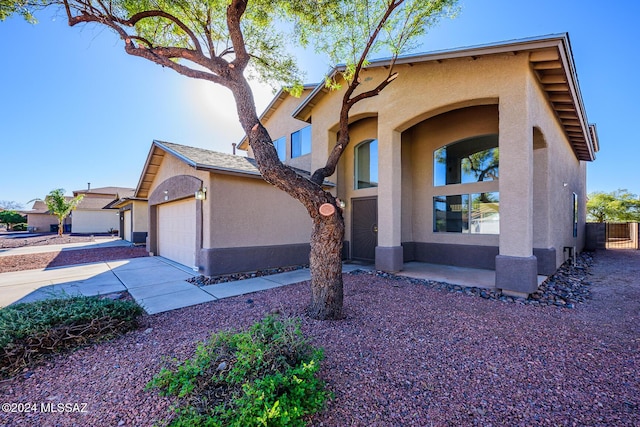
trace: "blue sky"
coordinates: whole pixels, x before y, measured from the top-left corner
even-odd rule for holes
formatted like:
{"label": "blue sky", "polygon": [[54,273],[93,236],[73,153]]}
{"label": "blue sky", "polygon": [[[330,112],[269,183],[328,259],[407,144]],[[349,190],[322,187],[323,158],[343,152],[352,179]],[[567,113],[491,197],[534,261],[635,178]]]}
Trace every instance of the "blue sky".
{"label": "blue sky", "polygon": [[[135,187],[153,138],[230,153],[231,145],[242,137],[232,98],[226,89],[184,77],[144,60],[126,55],[116,35],[105,29],[94,27],[68,27],[63,13],[49,10],[37,15],[39,23],[32,26],[17,16],[0,23],[0,37],[2,97],[0,105],[0,199],[23,203],[45,195],[54,188],[65,188],[68,192],[86,188],[88,181],[93,188],[105,186]],[[417,52],[446,49],[563,32],[569,32],[582,94],[589,121],[597,124],[601,147],[595,162],[588,166],[588,191],[612,191],[622,187],[640,195],[640,127],[636,122],[640,117],[640,86],[636,77],[640,68],[640,30],[636,20],[640,14],[640,2],[629,0],[605,6],[601,0],[540,0],[535,2],[510,0],[463,0],[458,18],[443,21],[430,32]],[[310,82],[319,82],[330,65],[321,57],[303,54],[300,59]],[[272,96],[271,88],[255,87],[259,113],[265,108]]]}

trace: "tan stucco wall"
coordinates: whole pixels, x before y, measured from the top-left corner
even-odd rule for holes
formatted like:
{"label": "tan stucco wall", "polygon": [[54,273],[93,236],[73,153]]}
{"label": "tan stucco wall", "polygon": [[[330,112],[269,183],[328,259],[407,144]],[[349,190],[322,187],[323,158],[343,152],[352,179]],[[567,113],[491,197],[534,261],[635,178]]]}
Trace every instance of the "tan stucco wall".
{"label": "tan stucco wall", "polygon": [[[295,97],[291,95],[286,95],[283,101],[267,120],[263,120],[263,124],[271,136],[273,141],[285,136],[286,156],[285,164],[304,170],[309,171],[311,167],[311,154],[300,156],[295,158],[291,158],[291,134],[309,125],[309,123],[293,118],[292,113],[298,106],[311,92],[311,90],[305,90],[300,97]],[[250,157],[254,157],[250,146],[246,154]]]}
{"label": "tan stucco wall", "polygon": [[[197,170],[167,152],[164,156],[149,190],[149,195],[153,194],[157,187],[167,180],[180,175],[192,176],[202,180],[202,186],[208,189],[211,187],[210,182],[210,173],[206,171]],[[210,195],[207,193],[207,200],[203,202],[202,221],[203,240],[202,244],[204,248],[210,247],[210,233],[208,232],[211,222],[211,209],[207,208],[211,199]],[[156,231],[148,229],[147,232],[152,233]],[[149,213],[149,208],[147,208],[147,216]],[[195,192],[193,197],[195,201]]]}
{"label": "tan stucco wall", "polygon": [[119,230],[120,226],[119,210],[75,210],[72,214],[72,233],[107,233],[110,229]]}
{"label": "tan stucco wall", "polygon": [[187,175],[194,176],[206,182],[208,179],[209,173],[204,171],[199,171],[173,156],[173,155],[166,153],[164,156],[161,164],[150,188],[149,193],[150,195],[159,184],[172,177],[179,175]]}
{"label": "tan stucco wall", "polygon": [[149,211],[147,202],[141,201],[132,201],[132,232],[149,232]]}
{"label": "tan stucco wall", "polygon": [[[523,257],[531,256],[533,247],[556,248],[559,262],[562,255],[562,246],[571,246],[570,205],[572,191],[579,195],[583,218],[585,194],[585,168],[576,158],[531,68],[527,54],[473,57],[397,66],[399,76],[378,96],[357,104],[350,112],[353,122],[365,117],[376,117],[380,156],[379,187],[374,190],[359,190],[379,195],[379,245],[384,246],[397,246],[403,241],[418,241],[481,245],[500,245],[500,254]],[[471,135],[500,133],[501,181],[446,186],[433,189],[432,184],[433,149]],[[464,194],[500,190],[501,214],[501,235],[461,235],[432,232],[432,197],[437,194]],[[326,154],[334,142],[342,91],[319,98],[311,114],[313,122],[313,170],[326,162]],[[341,162],[339,176],[332,178],[338,181],[338,194],[347,198],[352,197],[353,148],[360,138],[352,136],[352,143]],[[360,90],[369,90],[386,76],[387,70],[379,68],[365,71]],[[539,127],[547,146],[534,150],[533,127]],[[426,120],[445,112],[481,105],[473,114],[466,110],[439,117],[440,123]],[[348,239],[350,214],[345,212]]]}
{"label": "tan stucco wall", "polygon": [[377,119],[373,117],[371,118],[366,118],[354,123],[350,127],[350,142],[339,162],[337,177],[337,193],[338,197],[345,201],[346,205],[343,214],[345,218],[345,240],[351,240],[351,225],[352,205],[351,201],[353,198],[370,197],[378,196],[378,187],[355,189],[355,149],[361,142],[373,139],[377,139]]}
{"label": "tan stucco wall", "polygon": [[194,176],[203,181],[203,186],[207,187],[207,194],[202,206],[202,248],[220,248],[280,245],[295,243],[308,243],[312,227],[309,215],[301,204],[286,194],[259,178],[222,174],[216,174],[205,171],[198,171],[170,155],[165,155],[150,189],[150,195],[163,182],[175,176],[182,175]]}
{"label": "tan stucco wall", "polygon": [[282,191],[259,179],[216,174],[212,176],[211,185],[208,195],[207,210],[211,210],[211,229],[204,232],[209,235],[210,248],[216,248],[280,245],[299,243],[308,243],[312,229],[312,222],[305,208],[297,201]]}
{"label": "tan stucco wall", "polygon": [[496,105],[488,105],[466,108],[442,114],[422,122],[403,133],[402,143],[404,148],[403,167],[403,195],[410,195],[402,201],[403,216],[406,220],[402,223],[402,241],[408,241],[486,245],[498,245],[498,235],[486,235],[433,232],[433,197],[438,196],[498,191],[499,182],[495,181],[439,186],[434,187],[433,153],[437,149],[445,145],[470,137],[498,133],[498,114]]}
{"label": "tan stucco wall", "polygon": [[[532,124],[538,129],[534,133],[534,146],[536,146],[536,136],[546,143],[546,147],[534,150],[534,197],[535,201],[534,218],[534,247],[556,248],[556,265],[559,266],[565,259],[564,246],[577,246],[579,251],[584,245],[586,214],[586,163],[578,160],[574,152],[548,103],[542,90],[535,81],[529,85],[530,112]],[[578,194],[579,210],[578,239],[573,238],[573,193]],[[542,191],[537,191],[537,187],[541,187]],[[548,161],[548,168],[543,164]]]}
{"label": "tan stucco wall", "polygon": [[[36,227],[36,232],[50,232],[50,224],[58,224],[58,220],[55,216],[46,214],[39,214],[33,213],[31,214],[27,214],[27,223],[28,227]],[[64,223],[71,223],[71,218],[66,218]]]}
{"label": "tan stucco wall", "polygon": [[[417,217],[412,207],[406,206],[407,200],[402,201],[402,172],[408,159],[404,159],[404,167],[398,160],[402,158],[401,133],[426,119],[447,111],[474,105],[498,104],[500,97],[522,90],[522,72],[528,72],[528,61],[526,56],[499,55],[491,57],[470,58],[398,66],[399,77],[377,97],[363,101],[354,107],[351,114],[353,118],[377,116],[380,163],[378,195],[379,217],[379,245],[384,246],[399,246],[402,240],[417,232],[411,240],[441,241],[461,243],[460,236],[433,236],[428,240],[427,230],[431,230],[431,218]],[[314,127],[313,131],[314,143],[312,167],[319,167],[326,159],[326,153],[335,136],[341,92],[320,99],[312,112]],[[361,91],[369,89],[387,74],[385,68],[366,71]],[[424,159],[424,170],[420,164],[415,167],[416,172],[431,182],[431,151]],[[497,244],[496,236],[470,236],[474,241],[466,240],[471,244]],[[417,229],[408,230],[400,225],[402,214],[406,218],[411,215],[414,224],[418,223]],[[412,200],[414,206],[424,206],[426,194],[421,193],[422,200]],[[456,138],[457,127],[456,123],[449,138]],[[394,159],[390,164],[384,160],[387,155],[393,155]],[[488,191],[485,183],[479,183],[483,190]],[[410,161],[418,161],[412,152]]]}

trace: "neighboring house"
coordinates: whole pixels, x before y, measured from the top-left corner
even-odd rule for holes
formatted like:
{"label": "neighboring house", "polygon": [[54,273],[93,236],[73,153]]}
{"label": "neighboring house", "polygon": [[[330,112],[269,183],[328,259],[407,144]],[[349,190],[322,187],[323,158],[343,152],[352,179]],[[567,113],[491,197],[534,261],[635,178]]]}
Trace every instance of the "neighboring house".
{"label": "neighboring house", "polygon": [[[346,224],[345,249],[351,259],[374,262],[378,270],[401,271],[404,262],[417,261],[496,270],[496,287],[512,294],[527,294],[537,290],[537,274],[551,275],[567,258],[569,251],[582,250],[585,240],[586,162],[593,161],[599,148],[595,126],[588,122],[580,91],[568,35],[562,34],[398,58],[395,69],[400,75],[376,97],[357,103],[351,111],[350,142],[331,181],[338,183],[334,193],[347,204],[344,213]],[[298,99],[281,91],[261,118],[285,164],[312,171],[324,165],[329,150],[335,143],[343,90],[330,92],[321,83]],[[282,203],[295,204],[289,197],[265,185],[265,195],[244,189],[246,180],[234,177],[236,187],[209,199],[210,211],[224,210],[225,247],[246,246],[236,257],[251,256],[251,247],[307,242],[311,221],[277,232],[263,224],[291,216],[291,224],[298,224],[298,215],[306,215],[301,208],[274,209]],[[168,176],[169,165],[158,163],[164,174],[146,186],[157,204],[175,197],[166,183],[188,172],[176,167]],[[370,89],[388,75],[389,60],[373,61],[363,73],[361,91]],[[166,160],[179,158],[167,148],[157,144],[152,151]],[[262,222],[256,224],[248,216],[259,211]],[[198,185],[194,182],[180,194],[184,197]],[[235,244],[249,233],[257,239]],[[252,154],[246,139],[238,146]],[[207,241],[208,248],[218,244],[216,236]],[[206,175],[196,174],[204,182]]]}
{"label": "neighboring house", "polygon": [[[46,233],[51,232],[56,232],[58,228],[58,218],[49,212],[46,203],[42,200],[36,200],[30,210],[21,211],[21,213],[27,216],[27,226],[29,231],[34,232]],[[63,222],[65,232],[71,232],[71,216],[68,216]],[[72,197],[65,197],[68,201],[72,199]]]}
{"label": "neighboring house", "polygon": [[147,248],[152,254],[162,256],[198,270],[202,274],[210,276],[221,274],[308,263],[309,241],[312,224],[308,213],[300,203],[263,180],[253,159],[160,141],[153,141],[134,198],[148,201],[149,221]]}
{"label": "neighboring house", "polygon": [[118,231],[120,227],[120,213],[118,209],[112,206],[114,202],[133,195],[134,189],[130,188],[114,187],[104,187],[100,188],[73,191],[73,196],[84,195],[83,199],[72,213],[72,222],[71,231],[74,233],[88,234],[93,233],[105,233]]}
{"label": "neighboring house", "polygon": [[126,197],[115,201],[107,206],[119,209],[119,223],[120,237],[124,240],[137,244],[146,244],[149,224],[149,212],[147,200],[131,197]]}

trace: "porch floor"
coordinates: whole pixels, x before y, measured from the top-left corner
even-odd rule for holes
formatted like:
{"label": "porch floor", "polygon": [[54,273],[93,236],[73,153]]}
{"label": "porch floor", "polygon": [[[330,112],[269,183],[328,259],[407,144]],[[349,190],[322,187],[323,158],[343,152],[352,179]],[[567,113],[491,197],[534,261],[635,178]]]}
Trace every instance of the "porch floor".
{"label": "porch floor", "polygon": [[[474,287],[491,289],[495,289],[495,270],[490,270],[471,268],[425,263],[412,261],[404,263],[403,270],[396,273],[397,275],[420,279],[438,281],[468,287]],[[540,285],[548,276],[538,275],[538,284]]]}

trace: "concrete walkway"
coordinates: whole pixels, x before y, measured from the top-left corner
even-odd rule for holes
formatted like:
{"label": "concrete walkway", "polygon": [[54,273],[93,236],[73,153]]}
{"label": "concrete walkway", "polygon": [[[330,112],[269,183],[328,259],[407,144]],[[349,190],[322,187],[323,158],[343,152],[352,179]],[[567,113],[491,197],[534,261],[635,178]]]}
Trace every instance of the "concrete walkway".
{"label": "concrete walkway", "polygon": [[[246,294],[309,280],[310,276],[309,268],[255,278],[199,287],[185,281],[190,277],[195,276],[194,272],[186,267],[161,257],[145,257],[116,261],[102,262],[72,266],[5,273],[0,274],[0,306],[5,306],[15,303],[78,295],[91,296],[126,291],[150,314],[154,314],[229,297]],[[345,265],[343,271],[351,271],[364,268],[356,265]]]}

